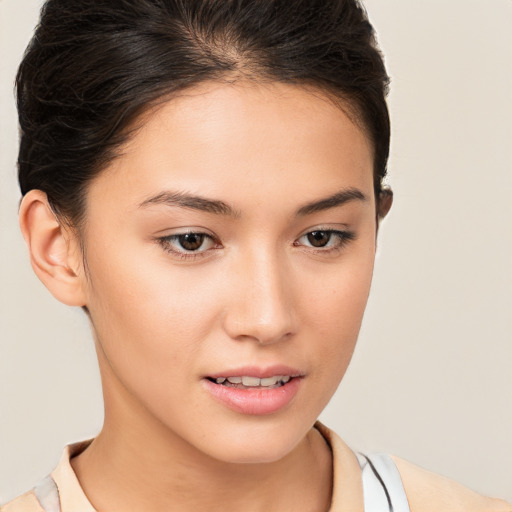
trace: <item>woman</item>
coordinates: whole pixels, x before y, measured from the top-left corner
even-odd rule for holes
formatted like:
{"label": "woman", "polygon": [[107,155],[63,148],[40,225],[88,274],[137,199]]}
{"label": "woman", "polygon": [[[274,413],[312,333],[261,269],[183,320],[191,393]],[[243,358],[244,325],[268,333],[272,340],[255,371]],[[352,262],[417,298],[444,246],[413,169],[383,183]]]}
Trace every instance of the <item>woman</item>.
{"label": "woman", "polygon": [[105,401],[105,424],[96,439],[68,447],[56,471],[33,490],[1,510],[217,510],[236,507],[251,510],[511,510],[507,504],[479,496],[451,482],[387,456],[356,456],[334,433],[315,421],[345,374],[356,341],[371,282],[378,224],[391,208],[392,193],[383,187],[389,144],[389,123],[385,99],[387,76],[363,10],[354,2],[91,1],[50,0],[20,68],[17,80],[21,131],[19,163],[22,200],[19,217],[35,273],[60,302],[83,308],[89,318],[96,343]]}

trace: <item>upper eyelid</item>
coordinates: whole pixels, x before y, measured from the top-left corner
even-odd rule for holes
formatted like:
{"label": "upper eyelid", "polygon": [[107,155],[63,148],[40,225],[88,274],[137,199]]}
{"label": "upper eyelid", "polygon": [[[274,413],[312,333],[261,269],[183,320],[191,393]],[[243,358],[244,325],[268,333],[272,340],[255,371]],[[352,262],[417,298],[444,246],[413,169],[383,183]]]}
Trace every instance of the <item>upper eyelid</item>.
{"label": "upper eyelid", "polygon": [[213,237],[217,236],[211,231],[207,228],[198,226],[193,226],[189,227],[168,228],[160,230],[155,234],[160,238],[163,238],[167,236],[171,236],[189,234],[191,233],[196,234],[204,234]]}
{"label": "upper eyelid", "polygon": [[341,235],[346,235],[350,233],[351,233],[350,230],[343,229],[323,228],[315,228],[309,230],[305,232],[297,238],[300,238],[311,233],[318,232],[323,232],[336,234]]}
{"label": "upper eyelid", "polygon": [[198,235],[202,235],[208,237],[212,239],[216,239],[218,238],[214,235],[204,231],[189,230],[191,231],[182,231],[174,233],[170,233],[166,235],[159,236],[158,239],[173,239],[177,238],[181,236],[192,234]]}
{"label": "upper eyelid", "polygon": [[313,232],[320,231],[332,233],[337,234],[342,236],[351,235],[355,235],[352,229],[345,225],[342,227],[333,227],[321,226],[309,228],[301,233],[296,239],[296,240]]}

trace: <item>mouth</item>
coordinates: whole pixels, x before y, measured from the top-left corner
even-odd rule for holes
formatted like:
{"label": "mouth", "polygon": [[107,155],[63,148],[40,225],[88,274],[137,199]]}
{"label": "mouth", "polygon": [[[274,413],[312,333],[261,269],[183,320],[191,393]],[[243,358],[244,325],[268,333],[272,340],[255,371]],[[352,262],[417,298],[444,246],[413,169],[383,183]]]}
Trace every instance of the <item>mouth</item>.
{"label": "mouth", "polygon": [[305,375],[296,370],[285,366],[278,365],[271,368],[261,369],[253,367],[240,368],[236,370],[226,370],[222,373],[215,374],[204,377],[203,381],[205,389],[213,398],[236,412],[251,415],[264,415],[276,413],[286,408],[293,400],[302,386],[302,382]]}
{"label": "mouth", "polygon": [[275,389],[283,386],[296,377],[288,375],[276,375],[271,377],[261,378],[250,376],[241,376],[211,377],[207,377],[207,380],[215,384],[232,388],[251,390],[249,389]]}

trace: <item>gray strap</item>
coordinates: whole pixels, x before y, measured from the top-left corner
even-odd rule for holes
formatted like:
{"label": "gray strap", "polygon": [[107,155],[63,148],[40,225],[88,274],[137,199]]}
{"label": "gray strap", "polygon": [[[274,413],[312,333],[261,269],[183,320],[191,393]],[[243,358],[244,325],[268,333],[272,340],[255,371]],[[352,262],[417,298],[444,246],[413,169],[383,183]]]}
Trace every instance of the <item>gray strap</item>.
{"label": "gray strap", "polygon": [[357,454],[362,471],[363,490],[365,507],[365,512],[411,512],[400,475],[392,459],[387,454],[374,454],[370,456],[361,454]]}
{"label": "gray strap", "polygon": [[34,491],[37,498],[40,504],[45,512],[61,512],[60,502],[58,489],[56,484],[51,476],[48,476],[43,480],[35,487]]}

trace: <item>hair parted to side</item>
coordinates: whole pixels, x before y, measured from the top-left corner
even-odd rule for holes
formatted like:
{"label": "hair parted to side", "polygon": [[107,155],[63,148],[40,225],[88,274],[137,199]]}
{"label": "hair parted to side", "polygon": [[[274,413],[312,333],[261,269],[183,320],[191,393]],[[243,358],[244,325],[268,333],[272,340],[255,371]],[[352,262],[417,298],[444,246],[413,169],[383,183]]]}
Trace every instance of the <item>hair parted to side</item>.
{"label": "hair parted to side", "polygon": [[160,99],[205,81],[244,78],[313,86],[346,103],[357,115],[375,146],[374,184],[377,201],[386,171],[389,148],[390,128],[386,100],[388,79],[382,57],[376,45],[373,28],[358,0],[48,0],[42,8],[40,22],[21,62],[16,79],[20,132],[20,147],[18,161],[20,187],[23,195],[32,189],[45,191],[53,210],[77,228],[84,221],[86,185],[116,156],[116,151],[129,137],[129,128],[135,119]]}

